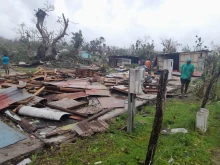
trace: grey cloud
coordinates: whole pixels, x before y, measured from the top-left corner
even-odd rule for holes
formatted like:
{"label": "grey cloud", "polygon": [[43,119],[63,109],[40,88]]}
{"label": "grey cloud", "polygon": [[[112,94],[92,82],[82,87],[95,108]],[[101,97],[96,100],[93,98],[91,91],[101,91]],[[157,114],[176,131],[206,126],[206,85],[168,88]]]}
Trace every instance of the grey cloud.
{"label": "grey cloud", "polygon": [[[199,17],[195,22],[191,17],[194,15],[191,5],[191,13],[189,15],[187,10],[185,14],[177,11],[180,6],[177,2],[176,6],[168,5],[174,3],[174,0],[139,0],[141,1],[125,0],[116,1],[110,0],[94,0],[91,2],[91,0],[50,0],[51,3],[60,2],[64,2],[64,9],[60,8],[61,11],[73,22],[77,22],[77,25],[71,24],[67,32],[74,32],[80,29],[83,30],[84,38],[88,41],[101,36],[105,37],[108,45],[128,46],[133,43],[139,38],[146,36],[150,36],[155,41],[157,49],[161,49],[160,38],[172,38],[183,45],[189,44],[191,46],[195,45],[195,36],[196,34],[201,36],[207,45],[212,41],[218,44],[220,36],[218,32],[220,25],[219,21],[220,13],[218,9],[206,9],[206,13],[202,13],[201,17],[205,16],[205,19]],[[5,4],[0,6],[0,35],[9,38],[15,38],[17,35],[12,29],[23,21],[28,26],[36,26],[29,21],[34,17],[34,10],[43,7],[45,0],[0,0],[1,4]],[[57,31],[60,27],[56,23],[57,18],[61,13],[54,11],[49,13],[49,15],[46,19],[47,25],[50,30]],[[189,0],[179,0],[184,5]],[[213,7],[217,0],[210,0]],[[118,8],[117,3],[119,3],[121,8]],[[202,3],[204,8],[206,3]],[[170,15],[166,13],[170,11]],[[165,13],[167,17],[163,17]],[[70,40],[68,36],[66,40]],[[85,4],[92,4],[89,6]],[[173,8],[175,12],[172,13]]]}

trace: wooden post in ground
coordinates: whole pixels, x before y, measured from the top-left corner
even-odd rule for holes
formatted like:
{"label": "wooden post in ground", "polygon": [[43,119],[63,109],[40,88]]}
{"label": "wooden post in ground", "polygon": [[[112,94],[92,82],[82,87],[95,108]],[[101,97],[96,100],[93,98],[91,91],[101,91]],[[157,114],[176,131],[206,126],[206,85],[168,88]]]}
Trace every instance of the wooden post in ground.
{"label": "wooden post in ground", "polygon": [[158,140],[162,125],[164,109],[165,101],[166,95],[165,97],[166,92],[166,88],[168,76],[168,70],[164,70],[161,75],[160,77],[158,89],[156,107],[156,111],[155,115],[154,122],[152,129],[150,140],[149,139],[148,149],[145,161],[145,165],[151,165],[153,164],[153,160],[157,145]]}

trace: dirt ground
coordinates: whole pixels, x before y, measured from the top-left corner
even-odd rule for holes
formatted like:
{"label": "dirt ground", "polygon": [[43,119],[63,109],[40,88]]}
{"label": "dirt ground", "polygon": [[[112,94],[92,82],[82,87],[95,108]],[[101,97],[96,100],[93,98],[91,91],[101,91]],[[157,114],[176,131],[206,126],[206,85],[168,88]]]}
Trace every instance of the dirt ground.
{"label": "dirt ground", "polygon": [[212,161],[213,165],[220,165],[220,149],[219,149],[217,150],[216,150],[212,152],[213,154],[213,156]]}

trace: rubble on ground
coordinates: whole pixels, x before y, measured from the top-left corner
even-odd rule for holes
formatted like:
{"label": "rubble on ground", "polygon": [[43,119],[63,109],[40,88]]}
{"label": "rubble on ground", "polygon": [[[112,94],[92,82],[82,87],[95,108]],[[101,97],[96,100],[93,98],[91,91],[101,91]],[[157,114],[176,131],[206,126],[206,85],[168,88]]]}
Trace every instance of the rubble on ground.
{"label": "rubble on ground", "polygon": [[[108,129],[108,121],[112,118],[126,112],[125,100],[127,100],[129,71],[113,73],[104,76],[100,72],[99,68],[95,67],[88,67],[78,68],[73,70],[69,69],[46,69],[39,67],[35,73],[18,73],[2,76],[0,80],[0,111],[1,125],[6,132],[1,138],[0,149],[2,154],[0,154],[0,164],[16,158],[27,153],[33,152],[41,147],[45,144],[53,144],[66,143],[75,140],[75,136],[89,136],[95,133],[104,132]],[[151,83],[144,84],[144,93],[137,95],[136,108],[144,105],[156,99],[157,87],[157,76],[154,76],[154,81]],[[171,95],[179,86],[167,86],[167,95]],[[11,151],[14,147],[16,151],[21,145],[25,150],[16,154]],[[15,135],[12,140],[3,140],[11,134]],[[27,140],[27,144],[22,142]]]}

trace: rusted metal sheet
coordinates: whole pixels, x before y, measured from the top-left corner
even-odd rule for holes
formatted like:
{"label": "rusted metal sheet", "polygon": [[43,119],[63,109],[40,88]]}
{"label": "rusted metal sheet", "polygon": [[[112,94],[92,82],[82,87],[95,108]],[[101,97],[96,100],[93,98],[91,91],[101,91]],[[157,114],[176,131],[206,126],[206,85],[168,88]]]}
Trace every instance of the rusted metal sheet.
{"label": "rusted metal sheet", "polygon": [[117,86],[113,86],[112,89],[122,92],[126,94],[128,93],[128,87],[127,87],[123,85],[119,85]]}
{"label": "rusted metal sheet", "polygon": [[96,132],[103,132],[107,130],[108,128],[108,124],[105,122],[101,120],[94,120],[90,122],[86,121],[79,122],[79,123],[73,126],[73,131],[75,131],[81,136],[89,136]]}
{"label": "rusted metal sheet", "polygon": [[68,93],[58,94],[54,97],[58,100],[65,98],[73,99],[84,98],[88,96],[85,92],[77,92],[75,93]]}
{"label": "rusted metal sheet", "polygon": [[91,84],[87,81],[89,80],[81,79],[77,79],[75,80],[71,80],[59,82],[50,83],[46,83],[49,85],[53,85],[59,87],[77,88],[80,89],[98,89],[102,90],[103,88],[103,90],[107,89],[107,87],[101,84],[95,84],[89,85]]}
{"label": "rusted metal sheet", "polygon": [[86,90],[86,94],[92,96],[110,96],[110,94],[109,90],[102,90],[93,89],[89,90]]}
{"label": "rusted metal sheet", "polygon": [[116,83],[116,79],[114,78],[105,78],[104,81],[106,83],[114,83],[115,84]]}
{"label": "rusted metal sheet", "polygon": [[79,117],[81,116],[72,115],[70,116],[69,117],[69,118],[80,121],[84,120],[86,118]]}
{"label": "rusted metal sheet", "polygon": [[80,106],[86,103],[79,102],[72,99],[67,98],[63,98],[65,99],[62,99],[58,101],[54,101],[49,103],[51,105],[53,105],[64,108],[69,109]]}
{"label": "rusted metal sheet", "polygon": [[79,122],[79,123],[73,126],[73,131],[76,131],[78,135],[79,134],[81,136],[89,136],[93,134],[94,133],[92,129],[92,128],[89,127],[89,122]]}
{"label": "rusted metal sheet", "polygon": [[69,87],[69,85],[80,85],[78,84],[83,85],[89,85],[89,82],[88,81],[83,79],[84,80],[80,79],[74,79],[76,80],[71,80],[58,82],[54,82],[46,83],[52,85],[59,87]]}
{"label": "rusted metal sheet", "polygon": [[26,116],[29,116],[34,117],[47,119],[54,120],[60,120],[62,116],[66,115],[70,115],[69,113],[63,112],[62,112],[58,110],[47,108],[38,108],[27,106],[23,106],[18,110],[18,114]]}
{"label": "rusted metal sheet", "polygon": [[32,106],[37,105],[37,104],[42,102],[45,101],[46,101],[46,99],[41,97],[35,96],[31,101],[27,103],[27,106]]}
{"label": "rusted metal sheet", "polygon": [[67,87],[72,88],[87,89],[92,89],[103,90],[107,90],[107,87],[101,84],[88,85],[84,85],[78,84],[79,85],[75,84],[77,85],[70,85]]}
{"label": "rusted metal sheet", "polygon": [[98,98],[98,99],[100,103],[103,108],[117,108],[124,107],[124,100],[113,98],[115,97],[102,97]]}
{"label": "rusted metal sheet", "polygon": [[97,71],[87,68],[77,68],[76,70],[76,74],[75,72],[76,77],[82,78],[83,77],[95,77],[93,76],[97,75]]}
{"label": "rusted metal sheet", "polygon": [[91,129],[95,132],[103,132],[107,130],[108,128],[108,124],[105,122],[101,120],[95,120],[91,121],[89,126],[90,126]]}
{"label": "rusted metal sheet", "polygon": [[73,99],[84,98],[88,96],[85,92],[78,92],[74,93],[67,93],[57,94],[53,94],[45,96],[45,98],[46,98],[48,102],[60,100],[66,98]]}
{"label": "rusted metal sheet", "polygon": [[111,87],[116,85],[117,84],[109,83],[105,83],[105,86]]}
{"label": "rusted metal sheet", "polygon": [[81,109],[76,110],[76,112],[84,114],[88,114],[89,115],[97,113],[101,111],[102,109],[102,108],[94,106],[86,106],[88,107],[79,108]]}
{"label": "rusted metal sheet", "polygon": [[16,87],[9,87],[11,88],[4,89],[0,89],[0,110],[5,108],[9,106],[9,105],[14,103],[20,101],[24,100],[34,95],[27,93],[25,89],[19,89]]}

